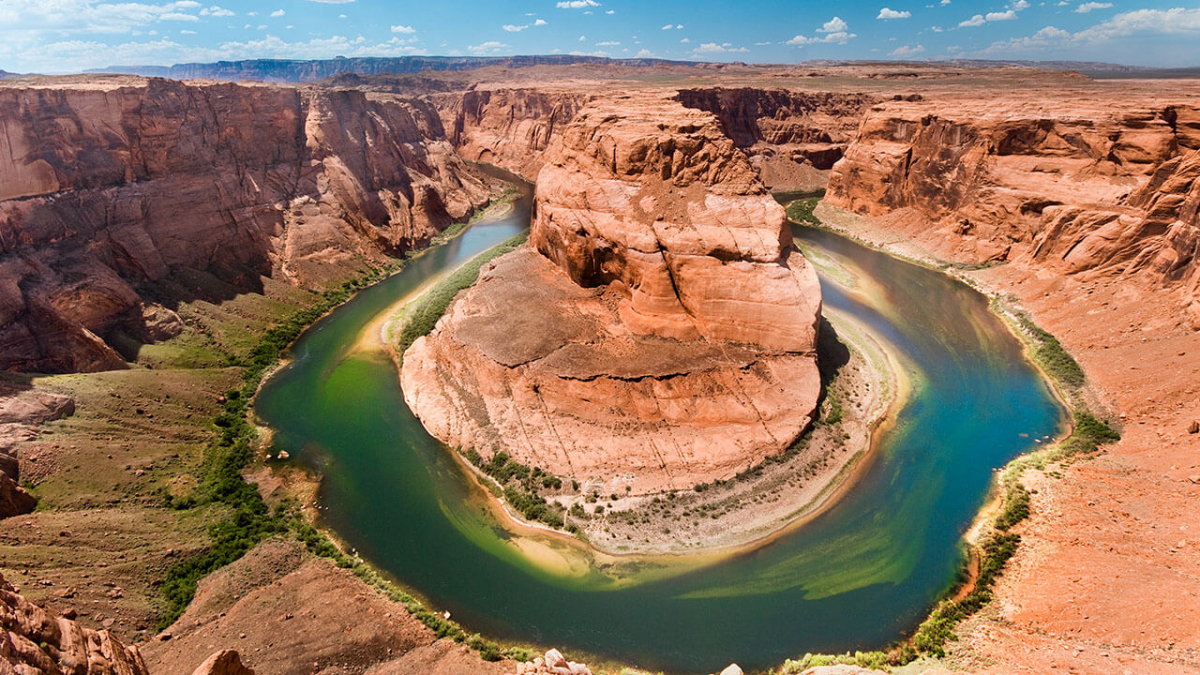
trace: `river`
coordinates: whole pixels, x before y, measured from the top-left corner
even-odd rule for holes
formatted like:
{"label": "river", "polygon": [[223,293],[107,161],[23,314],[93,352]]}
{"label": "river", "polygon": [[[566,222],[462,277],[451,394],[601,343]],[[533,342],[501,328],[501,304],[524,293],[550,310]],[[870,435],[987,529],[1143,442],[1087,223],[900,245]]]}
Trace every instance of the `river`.
{"label": "river", "polygon": [[878,437],[876,454],[849,493],[815,520],[755,550],[722,559],[617,560],[592,556],[580,546],[513,531],[497,522],[483,505],[482,492],[443,446],[429,436],[405,405],[394,364],[383,351],[356,347],[364,327],[402,296],[529,226],[531,197],[526,190],[511,213],[496,221],[477,223],[458,238],[415,259],[399,273],[363,291],[309,329],[292,348],[292,360],[266,383],[255,402],[256,415],[275,431],[273,452],[283,450],[321,475],[321,521],[364,558],[440,611],[447,610],[466,628],[496,638],[562,648],[578,658],[583,652],[616,662],[670,672],[714,672],[735,661],[747,669],[767,667],[804,653],[880,648],[912,631],[949,584],[963,562],[962,536],[985,501],[995,469],[1061,430],[1064,413],[1003,323],[989,311],[985,296],[941,273],[899,260],[828,232],[797,226],[797,240],[819,269],[827,315],[851,319],[899,354],[914,388],[891,425]]}

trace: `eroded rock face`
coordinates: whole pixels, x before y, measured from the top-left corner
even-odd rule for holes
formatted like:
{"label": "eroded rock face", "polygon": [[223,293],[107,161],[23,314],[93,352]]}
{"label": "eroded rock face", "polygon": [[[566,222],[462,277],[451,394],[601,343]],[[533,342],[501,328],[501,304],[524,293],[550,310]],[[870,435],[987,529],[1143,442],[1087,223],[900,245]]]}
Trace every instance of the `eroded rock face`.
{"label": "eroded rock face", "polygon": [[171,333],[171,318],[145,308],[138,290],[185,268],[208,271],[238,289],[257,290],[261,274],[281,277],[294,284],[313,288],[422,242],[487,201],[492,185],[465,165],[446,141],[437,112],[429,102],[350,91],[96,78],[83,83],[52,88],[12,85],[0,90],[0,369],[32,371],[88,371],[120,367],[125,362],[103,339],[117,327],[150,338]]}
{"label": "eroded rock face", "polygon": [[0,576],[0,671],[24,674],[61,675],[149,675],[139,651],[133,647],[127,647],[105,630],[97,631],[82,627],[73,620],[53,616],[20,595],[15,588]]}
{"label": "eroded rock face", "polygon": [[729,476],[787,447],[809,425],[820,388],[814,355],[821,296],[815,272],[792,245],[783,213],[712,115],[663,98],[645,96],[593,104],[581,111],[549,151],[539,176],[530,245],[497,260],[482,272],[479,283],[459,297],[431,335],[416,342],[404,356],[402,379],[406,400],[432,434],[452,446],[477,449],[485,458],[503,450],[519,461],[581,480],[625,476],[636,490],[678,488]]}
{"label": "eroded rock face", "polygon": [[449,140],[466,159],[498,165],[532,181],[536,178],[544,160],[544,154],[551,142],[570,122],[590,96],[578,90],[546,91],[535,89],[500,89],[471,91],[432,97],[439,110]]}
{"label": "eroded rock face", "polygon": [[32,388],[0,383],[0,520],[33,511],[37,500],[20,486],[20,465],[16,451],[20,444],[36,437],[36,427],[45,422],[74,415],[75,403],[70,397]]}
{"label": "eroded rock face", "polygon": [[843,155],[846,147],[853,138],[864,111],[879,98],[875,96],[851,93],[805,92],[766,88],[717,88],[682,89],[678,95],[680,102],[689,107],[701,109],[716,114],[725,132],[750,158],[766,186],[773,191],[806,191],[824,188],[828,178],[828,171]]}
{"label": "eroded rock face", "polygon": [[833,205],[881,218],[888,228],[899,231],[950,257],[971,262],[1013,260],[1028,256],[1036,266],[1067,274],[1135,275],[1182,291],[1184,305],[1195,326],[1200,327],[1200,262],[1196,255],[1200,234],[1198,219],[1200,159],[1200,109],[1188,106],[1151,107],[1141,102],[1087,101],[1055,111],[1039,104],[970,100],[954,102],[887,102],[870,110],[844,159],[834,167],[827,199]]}

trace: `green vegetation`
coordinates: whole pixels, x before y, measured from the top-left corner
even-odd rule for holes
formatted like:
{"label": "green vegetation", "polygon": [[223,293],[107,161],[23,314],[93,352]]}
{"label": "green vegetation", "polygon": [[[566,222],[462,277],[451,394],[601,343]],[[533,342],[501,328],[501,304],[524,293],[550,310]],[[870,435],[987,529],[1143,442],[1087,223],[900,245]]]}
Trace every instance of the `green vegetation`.
{"label": "green vegetation", "polygon": [[954,637],[953,630],[956,625],[976,612],[991,600],[993,587],[1005,565],[1015,552],[1020,539],[1019,535],[1007,533],[995,533],[984,540],[981,546],[979,575],[971,592],[959,600],[945,600],[938,604],[927,619],[920,625],[912,640],[912,645],[916,653],[926,653],[944,657],[944,645]]}
{"label": "green vegetation", "polygon": [[813,212],[815,208],[820,202],[824,194],[817,196],[797,199],[789,203],[786,207],[786,214],[788,219],[794,223],[811,225],[816,226],[821,224],[820,220],[815,216]]}
{"label": "green vegetation", "polygon": [[1034,343],[1034,358],[1044,368],[1048,374],[1069,390],[1078,390],[1085,383],[1085,376],[1080,366],[1053,335],[1037,326],[1025,314],[1018,314],[1017,318],[1022,329],[1028,333]]}
{"label": "green vegetation", "polygon": [[517,248],[528,238],[527,232],[515,236],[471,260],[422,296],[407,318],[399,338],[398,351],[401,355],[419,338],[431,332],[450,304],[459,292],[475,283],[482,268],[488,262]]}
{"label": "green vegetation", "polygon": [[[223,411],[213,419],[213,435],[205,452],[200,473],[200,483],[190,495],[177,499],[166,493],[163,500],[169,508],[188,509],[211,505],[223,509],[228,515],[209,526],[210,545],[204,550],[177,562],[168,569],[161,583],[164,605],[158,624],[162,630],[176,621],[194,597],[199,579],[238,559],[263,540],[272,536],[292,536],[317,556],[327,558],[389,596],[441,637],[448,637],[476,649],[484,660],[494,661],[506,658],[529,661],[534,653],[524,647],[501,648],[497,643],[466,633],[457,624],[425,608],[418,600],[391,585],[363,562],[342,552],[331,540],[302,519],[296,505],[288,501],[270,509],[254,485],[247,483],[241,473],[252,460],[258,431],[246,420],[249,403],[265,375],[281,358],[306,327],[362,289],[403,268],[404,260],[387,266],[370,268],[367,273],[320,294],[312,305],[296,311],[262,334],[245,359],[227,354],[224,365],[243,368],[242,387],[226,392]],[[488,253],[481,257],[494,257],[515,247],[524,238],[515,238]],[[440,244],[465,230],[465,223],[434,239]],[[472,282],[486,260],[477,259],[468,265]],[[547,477],[539,471],[529,475],[539,480]],[[562,485],[560,480],[553,476],[550,484]]]}
{"label": "green vegetation", "polygon": [[541,522],[556,528],[563,528],[565,523],[562,507],[548,502],[539,492],[544,489],[559,489],[562,485],[562,479],[545,472],[539,467],[529,467],[513,460],[505,452],[498,452],[487,462],[472,448],[463,453],[469,462],[494,479],[502,486],[502,494],[506,502],[526,519],[535,522]]}

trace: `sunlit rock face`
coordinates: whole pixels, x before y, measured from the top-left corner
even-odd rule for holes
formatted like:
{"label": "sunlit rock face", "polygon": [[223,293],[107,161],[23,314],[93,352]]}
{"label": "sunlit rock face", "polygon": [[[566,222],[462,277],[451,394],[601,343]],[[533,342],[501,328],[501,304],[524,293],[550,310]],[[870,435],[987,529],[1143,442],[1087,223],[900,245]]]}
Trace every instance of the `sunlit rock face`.
{"label": "sunlit rock face", "polygon": [[486,267],[478,284],[460,295],[432,334],[417,341],[404,356],[402,375],[406,399],[431,433],[451,446],[475,449],[485,457],[502,450],[522,462],[582,480],[626,475],[637,489],[680,488],[731,475],[789,446],[810,423],[821,387],[814,354],[821,295],[815,272],[793,245],[782,209],[767,193],[756,172],[710,113],[685,107],[666,97],[646,95],[589,103],[549,146],[537,180],[536,211],[529,244]]}

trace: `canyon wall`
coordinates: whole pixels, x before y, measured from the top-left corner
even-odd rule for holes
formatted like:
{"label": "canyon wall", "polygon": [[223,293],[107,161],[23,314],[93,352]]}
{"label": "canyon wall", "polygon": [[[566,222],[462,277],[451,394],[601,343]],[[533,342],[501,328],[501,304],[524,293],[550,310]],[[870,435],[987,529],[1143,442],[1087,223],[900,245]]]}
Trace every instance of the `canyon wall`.
{"label": "canyon wall", "polygon": [[678,489],[734,474],[789,446],[810,423],[821,388],[814,355],[821,296],[815,272],[794,246],[780,206],[770,197],[743,153],[724,135],[714,115],[679,105],[664,95],[621,96],[585,107],[552,142],[537,179],[536,212],[529,245],[495,261],[482,272],[479,283],[459,296],[431,334],[419,340],[403,355],[402,380],[406,401],[432,434],[452,446],[475,449],[486,458],[502,450],[519,461],[583,481],[621,478],[635,490]]}
{"label": "canyon wall", "polygon": [[844,154],[846,147],[853,139],[862,115],[868,107],[879,100],[878,96],[866,94],[798,91],[769,88],[717,88],[680,89],[677,99],[686,106],[711,112],[720,119],[724,132],[747,153],[768,189],[782,192],[807,191],[823,188],[828,179],[828,171]]}
{"label": "canyon wall", "polygon": [[895,101],[878,104],[867,113],[843,160],[833,168],[827,202],[878,219],[880,223],[953,259],[969,262],[1027,259],[1036,266],[1067,274],[1097,274],[1130,276],[1182,291],[1182,303],[1195,326],[1200,327],[1200,222],[1197,218],[1200,108],[1107,98],[1045,108],[1046,101],[1004,102],[980,99],[933,102]]}
{"label": "canyon wall", "polygon": [[83,371],[121,367],[125,361],[103,340],[113,329],[124,328],[148,341],[173,332],[168,310],[147,309],[139,291],[179,269],[205,270],[240,289],[256,290],[260,275],[279,276],[294,284],[314,288],[425,241],[451,221],[463,218],[487,201],[495,185],[466,165],[445,140],[440,118],[429,102],[350,91],[97,78],[72,86],[5,86],[0,96],[0,368],[27,371]]}
{"label": "canyon wall", "polygon": [[544,161],[543,157],[552,140],[574,117],[591,96],[578,90],[500,89],[496,90],[476,90],[430,97],[441,114],[447,138],[465,159],[498,165],[531,181],[535,179]]}

